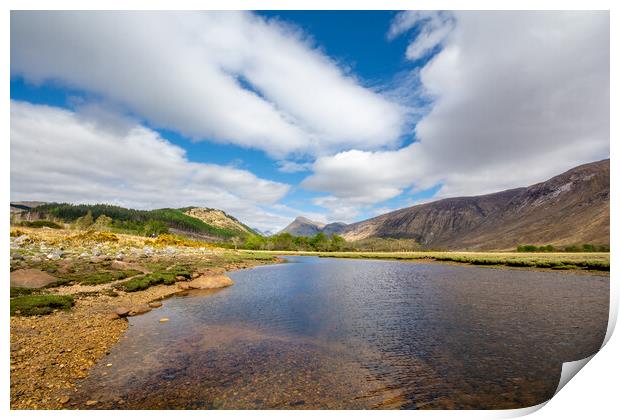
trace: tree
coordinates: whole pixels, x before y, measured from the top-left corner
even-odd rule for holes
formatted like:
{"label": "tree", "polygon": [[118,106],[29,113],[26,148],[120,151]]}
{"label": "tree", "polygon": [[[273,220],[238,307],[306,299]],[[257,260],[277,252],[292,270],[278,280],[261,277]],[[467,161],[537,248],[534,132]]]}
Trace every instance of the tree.
{"label": "tree", "polygon": [[92,213],[90,210],[83,216],[78,218],[75,222],[75,226],[80,229],[86,229],[91,226],[92,226],[94,222]]}
{"label": "tree", "polygon": [[168,228],[165,223],[157,220],[149,220],[144,224],[143,231],[143,235],[153,237],[163,234],[168,233]]}
{"label": "tree", "polygon": [[346,243],[345,239],[342,237],[338,235],[334,234],[331,239],[330,249],[333,251],[340,251],[345,248]]}

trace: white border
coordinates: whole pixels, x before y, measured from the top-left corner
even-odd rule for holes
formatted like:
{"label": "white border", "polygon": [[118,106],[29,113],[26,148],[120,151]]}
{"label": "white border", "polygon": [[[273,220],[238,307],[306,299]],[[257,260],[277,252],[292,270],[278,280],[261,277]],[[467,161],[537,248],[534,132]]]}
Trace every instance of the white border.
{"label": "white border", "polygon": [[[611,10],[611,115],[618,115],[615,76],[618,72],[617,6],[613,8],[616,2],[600,0],[580,1],[570,0],[562,1],[506,0],[501,2],[486,0],[460,1],[456,0],[418,1],[396,0],[358,0],[354,2],[341,0],[298,0],[294,1],[274,0],[229,0],[209,1],[187,0],[128,0],[93,1],[63,0],[53,2],[41,0],[3,1],[4,8],[0,23],[2,54],[0,67],[1,93],[4,99],[1,103],[4,136],[0,144],[1,169],[3,173],[1,187],[2,195],[5,199],[0,215],[2,222],[0,233],[0,253],[4,266],[5,277],[9,271],[8,229],[9,211],[7,204],[10,200],[9,165],[10,135],[9,112],[10,97],[9,92],[9,54],[10,10],[52,9],[107,10],[113,9],[132,10],[146,9],[151,10],[313,10],[345,9],[388,10],[421,9],[444,10]],[[620,340],[612,336],[603,351],[596,355],[578,375],[540,410],[530,416],[537,419],[556,418],[581,419],[585,417],[594,418],[611,418],[611,414],[617,411],[616,405],[619,368]],[[534,409],[504,411],[424,411],[420,412],[382,411],[343,411],[298,412],[282,411],[206,412],[202,411],[186,412],[180,415],[193,418],[205,415],[231,419],[241,415],[254,418],[284,419],[293,415],[297,418],[338,418],[351,415],[357,418],[414,416],[418,418],[495,418],[512,417],[527,414]],[[4,362],[0,366],[2,377],[2,411],[7,413],[9,409],[9,318],[7,290],[5,282],[2,299],[4,319],[0,326],[4,339],[1,349]],[[107,418],[111,413],[66,411],[60,412],[39,412],[10,411],[9,415],[15,418],[68,418],[88,416],[97,419]],[[118,411],[111,414],[116,418],[130,418],[145,416],[158,418],[177,414],[164,411]],[[618,310],[618,286],[612,269],[611,281],[612,292],[610,332],[616,319]],[[611,209],[617,209],[617,195],[614,188],[617,177],[615,161],[611,159]],[[617,124],[611,119],[611,138],[617,138]],[[620,245],[616,235],[612,235],[611,246],[615,251]],[[612,266],[617,267],[617,258],[612,253]],[[611,142],[611,155],[617,147]],[[612,233],[616,225],[612,217]]]}

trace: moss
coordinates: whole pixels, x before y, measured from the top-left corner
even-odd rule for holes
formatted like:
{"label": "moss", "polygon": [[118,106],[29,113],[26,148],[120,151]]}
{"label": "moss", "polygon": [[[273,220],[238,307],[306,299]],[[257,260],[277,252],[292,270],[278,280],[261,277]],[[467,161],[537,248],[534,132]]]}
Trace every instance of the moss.
{"label": "moss", "polygon": [[140,272],[136,270],[125,270],[123,271],[105,271],[88,274],[87,276],[84,274],[80,275],[78,272],[77,276],[81,276],[76,280],[85,285],[94,285],[101,284],[123,279],[139,274]]}
{"label": "moss", "polygon": [[17,287],[10,287],[10,297],[12,298],[22,296],[26,296],[34,294],[38,294],[39,290],[35,288]]}
{"label": "moss", "polygon": [[67,310],[73,306],[74,302],[73,296],[69,295],[28,295],[11,298],[10,303],[10,314],[14,316],[18,310],[20,315],[28,316],[35,315],[45,315],[51,313],[56,309]]}
{"label": "moss", "polygon": [[170,285],[176,283],[176,274],[173,272],[154,272],[143,276],[137,277],[122,283],[118,287],[127,292],[134,292],[144,290],[156,285],[161,284]]}

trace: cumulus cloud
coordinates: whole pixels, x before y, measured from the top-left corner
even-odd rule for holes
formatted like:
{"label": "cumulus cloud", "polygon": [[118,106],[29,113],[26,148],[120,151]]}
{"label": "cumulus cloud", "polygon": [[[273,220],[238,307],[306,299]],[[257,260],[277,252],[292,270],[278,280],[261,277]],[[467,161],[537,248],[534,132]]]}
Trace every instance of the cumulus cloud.
{"label": "cumulus cloud", "polygon": [[[415,130],[416,142],[395,151],[352,150],[321,158],[313,165],[314,173],[302,183],[311,190],[331,192],[323,200],[335,208],[356,203],[368,205],[399,195],[409,187],[423,189],[442,184],[438,197],[480,194],[539,182],[574,166],[609,156],[609,91],[610,87],[609,60],[609,14],[605,12],[458,12],[453,17],[456,23],[452,32],[442,43],[442,49],[419,71],[422,88],[435,99],[430,112],[417,123]],[[411,28],[411,20],[405,22],[406,15],[398,15],[390,33],[394,36]]]}
{"label": "cumulus cloud", "polygon": [[109,124],[109,117],[101,120],[96,113],[81,114],[59,108],[11,101],[11,200],[65,201],[79,203],[110,203],[135,208],[180,207],[196,205],[223,209],[251,225],[263,229],[283,226],[290,218],[268,208],[288,193],[289,185],[259,178],[250,172],[232,167],[188,161],[184,149],[170,143],[153,130],[126,119],[118,117],[117,124]]}
{"label": "cumulus cloud", "polygon": [[248,13],[232,12],[40,12],[18,11],[11,14],[11,72],[35,83],[51,80],[101,95],[104,99],[124,106],[157,127],[172,129],[198,140],[209,140],[264,150],[273,157],[282,158],[292,155],[313,156],[354,148],[374,150],[397,145],[406,116],[402,108],[373,91],[342,70],[299,31],[289,26]]}

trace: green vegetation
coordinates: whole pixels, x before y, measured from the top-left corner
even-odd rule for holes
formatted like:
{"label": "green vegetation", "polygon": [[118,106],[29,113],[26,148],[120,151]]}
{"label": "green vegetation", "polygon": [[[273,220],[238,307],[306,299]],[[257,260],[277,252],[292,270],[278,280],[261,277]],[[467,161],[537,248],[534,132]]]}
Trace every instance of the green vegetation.
{"label": "green vegetation", "polygon": [[12,298],[22,296],[26,296],[39,293],[39,289],[34,288],[20,287],[15,287],[11,286],[10,289],[10,298]]}
{"label": "green vegetation", "polygon": [[55,229],[60,229],[63,227],[62,226],[55,222],[47,220],[37,220],[35,221],[24,221],[20,223],[21,226],[35,228],[41,228],[45,227]]}
{"label": "green vegetation", "polygon": [[602,245],[582,244],[580,245],[572,245],[561,247],[556,247],[552,245],[539,246],[533,245],[521,245],[517,247],[517,252],[569,252],[573,253],[578,252],[609,252],[611,248],[607,245]]}
{"label": "green vegetation", "polygon": [[142,272],[135,270],[126,270],[122,271],[108,271],[98,272],[91,274],[80,276],[78,282],[85,285],[94,285],[112,282],[113,281],[120,280],[140,274]]}
{"label": "green vegetation", "polygon": [[247,233],[210,225],[196,218],[183,214],[188,209],[172,209],[168,208],[152,210],[137,210],[103,204],[88,205],[84,204],[77,205],[62,203],[63,204],[52,203],[36,207],[29,211],[34,214],[43,215],[71,223],[81,229],[96,228],[100,230],[108,230],[149,236],[167,233],[170,229],[174,229],[226,239],[237,236],[246,237]]}
{"label": "green vegetation", "polygon": [[310,237],[294,236],[289,233],[282,233],[267,237],[254,235],[247,238],[239,247],[240,249],[255,250],[309,251],[327,252],[328,251],[336,252],[345,251],[371,251],[375,252],[386,251],[392,252],[397,251],[415,251],[420,249],[419,244],[413,240],[409,239],[381,238],[370,238],[363,240],[351,242],[346,241],[343,237],[336,235],[329,236],[322,232]]}
{"label": "green vegetation", "polygon": [[27,316],[36,315],[46,315],[58,309],[63,310],[68,310],[73,306],[74,302],[73,296],[67,295],[53,295],[24,295],[12,298],[10,301],[10,314],[14,315],[18,314]]}
{"label": "green vegetation", "polygon": [[[464,252],[311,252],[289,251],[284,253],[291,255],[310,255],[329,258],[379,259],[400,260],[404,261],[425,260],[485,266],[500,266],[562,270],[576,270],[609,271],[610,267],[609,253],[532,253],[528,254],[520,253]],[[282,254],[282,251],[253,251],[267,255]]]}
{"label": "green vegetation", "polygon": [[160,284],[168,285],[175,284],[177,276],[182,276],[186,279],[190,279],[191,275],[187,270],[181,267],[173,267],[171,270],[156,272],[137,277],[120,284],[118,287],[127,292],[134,292],[147,289],[152,286]]}

